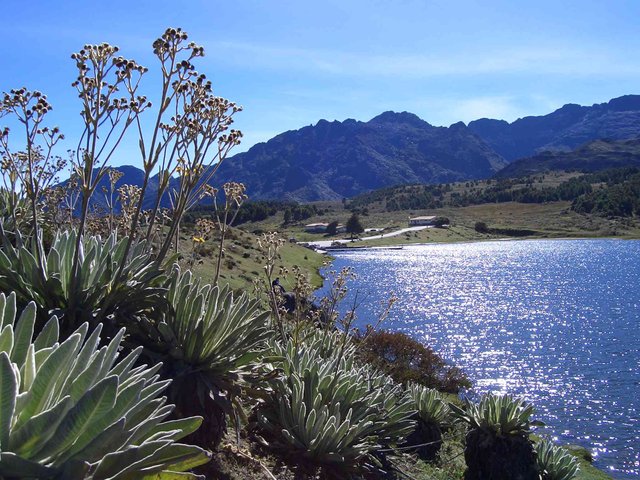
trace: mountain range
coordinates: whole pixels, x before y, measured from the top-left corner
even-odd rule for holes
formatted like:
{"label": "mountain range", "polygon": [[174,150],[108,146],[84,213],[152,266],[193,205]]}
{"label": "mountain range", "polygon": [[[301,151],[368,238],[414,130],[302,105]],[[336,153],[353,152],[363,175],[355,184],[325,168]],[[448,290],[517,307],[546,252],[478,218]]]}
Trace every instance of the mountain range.
{"label": "mountain range", "polygon": [[[481,119],[465,124],[460,122],[447,127],[433,126],[410,112],[385,112],[366,122],[349,119],[341,122],[321,120],[316,124],[279,134],[267,142],[256,144],[247,151],[227,158],[212,180],[216,187],[230,180],[245,183],[250,198],[304,201],[333,200],[351,197],[360,193],[392,185],[426,183],[443,183],[492,177],[498,173],[502,176],[559,168],[591,170],[638,161],[638,144],[619,141],[640,138],[640,95],[626,95],[605,103],[588,106],[569,104],[547,115],[525,117],[510,123],[503,120]],[[119,183],[137,183],[140,176],[127,166],[125,174]]]}

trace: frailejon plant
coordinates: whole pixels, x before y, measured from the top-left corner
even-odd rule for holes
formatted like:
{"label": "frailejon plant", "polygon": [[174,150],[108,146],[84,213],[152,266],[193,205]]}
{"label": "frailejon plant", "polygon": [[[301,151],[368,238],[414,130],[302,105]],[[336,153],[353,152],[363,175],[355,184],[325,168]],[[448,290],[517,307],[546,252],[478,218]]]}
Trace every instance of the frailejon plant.
{"label": "frailejon plant", "polygon": [[438,426],[444,428],[450,424],[451,420],[451,414],[449,406],[443,399],[441,395],[437,390],[424,387],[420,385],[409,385],[409,392],[416,405],[416,409],[421,420]]}
{"label": "frailejon plant", "polygon": [[237,400],[246,380],[253,379],[257,372],[257,362],[267,348],[267,341],[272,335],[268,322],[269,313],[263,310],[257,300],[249,298],[246,294],[236,296],[227,288],[201,284],[192,278],[191,272],[182,273],[176,265],[167,293],[169,307],[155,329],[155,333],[149,332],[143,337],[136,338],[145,348],[145,353],[155,360],[163,362],[163,373],[174,380],[168,392],[171,401],[176,403],[178,415],[184,416],[199,413],[205,417],[205,423],[192,439],[203,445],[217,446],[226,428],[226,416],[242,413]]}
{"label": "frailejon plant", "polygon": [[[234,103],[215,95],[210,81],[195,69],[194,62],[204,55],[204,48],[188,40],[188,34],[180,28],[168,28],[152,45],[154,55],[158,60],[161,73],[159,99],[149,123],[145,123],[145,114],[154,107],[140,91],[149,69],[120,55],[118,47],[107,44],[87,45],[71,56],[77,69],[77,76],[73,84],[81,103],[80,113],[84,126],[72,158],[74,194],[65,196],[74,200],[68,211],[76,213],[78,218],[68,218],[78,233],[70,267],[70,290],[80,290],[84,235],[87,231],[92,197],[110,171],[109,162],[113,159],[130,129],[136,130],[144,175],[131,206],[124,250],[114,277],[116,282],[125,282],[127,262],[138,238],[143,238],[149,251],[154,239],[160,246],[154,253],[159,264],[165,259],[174,240],[177,247],[182,216],[206,195],[209,182],[232,148],[240,143],[241,131],[231,129],[234,114],[243,109]],[[0,99],[0,118],[6,117],[26,136],[14,138],[9,127],[0,128],[0,151],[2,175],[12,193],[10,200],[20,197],[28,199],[35,246],[42,246],[42,231],[40,205],[64,165],[64,160],[54,155],[54,147],[63,137],[57,127],[48,127],[45,120],[52,107],[44,94],[23,87],[4,94]],[[44,280],[47,269],[44,249],[35,248],[32,253]],[[163,215],[161,203],[171,202],[172,215]],[[71,296],[71,314],[79,309]]]}
{"label": "frailejon plant", "polygon": [[0,220],[3,230],[13,238],[16,231],[30,231],[30,226],[29,207],[28,203],[25,199],[9,189],[0,187]]}
{"label": "frailejon plant", "polygon": [[244,184],[235,182],[226,182],[223,187],[225,202],[220,212],[217,202],[217,196],[215,193],[212,195],[217,226],[219,230],[219,238],[218,253],[216,265],[216,271],[213,284],[217,286],[220,273],[223,254],[223,247],[226,233],[229,227],[233,222],[241,207],[244,202],[248,197],[245,192],[246,188]]}
{"label": "frailejon plant", "polygon": [[341,348],[340,334],[323,332],[308,338],[300,344],[290,341],[285,345],[278,343],[273,345],[275,366],[282,370],[282,375],[273,382],[273,396],[258,413],[259,422],[266,435],[270,447],[324,469],[326,474],[342,475],[361,469],[375,469],[381,466],[376,454],[381,449],[388,449],[403,439],[414,427],[412,402],[405,393],[386,376],[367,367],[360,367],[354,364],[353,345]]}
{"label": "frailejon plant", "polygon": [[[118,48],[108,44],[88,45],[72,55],[78,69],[78,78],[74,83],[82,103],[81,114],[85,125],[74,162],[80,178],[81,202],[80,233],[88,211],[89,199],[108,170],[108,163],[129,127],[136,130],[144,174],[137,201],[132,210],[130,232],[132,237],[138,229],[144,201],[150,201],[149,221],[142,233],[148,242],[151,238],[157,219],[161,202],[168,196],[171,200],[173,214],[161,240],[157,255],[163,259],[178,231],[183,214],[200,199],[204,188],[232,147],[239,143],[242,133],[228,129],[233,122],[232,116],[242,108],[223,98],[214,95],[210,80],[196,71],[194,63],[204,55],[204,48],[188,40],[188,34],[180,28],[168,28],[152,45],[154,55],[158,60],[161,73],[159,101],[155,107],[138,91],[148,70],[132,60],[121,57]],[[149,123],[144,121],[146,111],[154,109]],[[181,176],[176,188],[171,180],[177,175]],[[130,238],[127,250],[133,243]]]}
{"label": "frailejon plant", "polygon": [[543,425],[539,422],[530,419],[535,412],[533,405],[519,398],[515,398],[509,395],[498,395],[488,394],[483,396],[478,404],[467,403],[466,408],[462,409],[453,404],[449,406],[459,418],[469,424],[473,429],[482,430],[493,433],[498,436],[515,435],[527,435],[531,433],[531,427]]}
{"label": "frailejon plant", "polygon": [[[136,242],[125,259],[126,238],[118,239],[115,233],[104,240],[99,237],[86,237],[82,240],[79,261],[78,278],[74,277],[72,265],[77,235],[73,230],[56,233],[49,251],[44,256],[44,270],[39,268],[33,249],[44,251],[43,245],[28,247],[22,244],[14,247],[7,237],[3,237],[0,252],[0,292],[16,292],[19,305],[24,306],[33,299],[41,310],[36,327],[36,332],[40,331],[49,315],[54,314],[60,318],[61,337],[66,337],[86,320],[93,329],[100,322],[106,323],[108,336],[112,336],[122,326],[134,326],[141,316],[167,305],[165,284],[168,278],[154,261],[144,244]],[[118,279],[117,272],[122,264],[126,265]]]}
{"label": "frailejon plant", "polygon": [[433,460],[436,456],[441,447],[443,430],[451,424],[452,419],[452,415],[449,407],[437,390],[414,384],[409,386],[408,391],[414,403],[414,407],[417,411],[417,422],[416,429],[411,433],[407,439],[408,446],[415,446],[416,450],[420,457],[426,460]]}
{"label": "frailejon plant", "polygon": [[483,396],[478,404],[467,403],[464,409],[453,404],[449,405],[454,415],[468,425],[469,430],[466,436],[465,457],[467,468],[465,475],[466,480],[477,480],[489,478],[497,480],[517,478],[525,480],[538,480],[535,454],[530,436],[532,426],[542,425],[541,422],[530,420],[535,411],[533,406],[523,400],[508,395],[500,396],[488,394]]}
{"label": "frailejon plant", "polygon": [[578,463],[574,456],[564,449],[553,444],[550,440],[543,439],[537,443],[535,448],[536,452],[538,469],[542,480],[573,480],[577,475],[579,470]]}
{"label": "frailejon plant", "polygon": [[134,366],[142,349],[138,348],[117,362],[123,329],[108,344],[100,348],[100,325],[88,336],[88,323],[84,324],[65,341],[58,343],[59,323],[55,316],[48,321],[41,333],[32,340],[36,315],[35,303],[28,304],[16,322],[16,296],[0,294],[0,478],[78,479],[150,479],[199,478],[191,473],[181,473],[207,462],[210,454],[201,448],[175,442],[197,429],[203,419],[195,417],[172,421],[163,421],[173,409],[160,394],[171,381],[160,381],[157,372],[160,367]]}
{"label": "frailejon plant", "polygon": [[[50,128],[44,125],[46,115],[52,108],[45,95],[37,91],[30,91],[25,88],[18,88],[4,94],[0,102],[0,117],[11,116],[18,122],[20,131],[25,132],[24,150],[15,151],[9,141],[10,130],[7,126],[0,131],[0,151],[2,176],[5,186],[10,193],[10,206],[15,207],[19,197],[28,202],[32,229],[36,241],[40,241],[42,233],[39,222],[41,197],[49,186],[57,181],[57,173],[63,168],[66,162],[52,153],[58,142],[64,138],[57,127]],[[41,252],[35,252],[38,265],[42,262]]]}

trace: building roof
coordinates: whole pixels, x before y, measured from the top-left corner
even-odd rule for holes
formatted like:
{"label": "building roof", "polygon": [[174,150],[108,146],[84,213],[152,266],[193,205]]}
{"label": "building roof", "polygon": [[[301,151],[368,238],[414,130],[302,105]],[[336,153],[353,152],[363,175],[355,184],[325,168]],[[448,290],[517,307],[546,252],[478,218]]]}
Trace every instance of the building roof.
{"label": "building roof", "polygon": [[315,227],[319,227],[324,226],[324,227],[328,226],[328,223],[311,223],[313,224],[309,224],[305,225],[305,227],[310,228]]}
{"label": "building roof", "polygon": [[420,216],[416,217],[411,217],[410,220],[432,220],[436,218],[436,216]]}

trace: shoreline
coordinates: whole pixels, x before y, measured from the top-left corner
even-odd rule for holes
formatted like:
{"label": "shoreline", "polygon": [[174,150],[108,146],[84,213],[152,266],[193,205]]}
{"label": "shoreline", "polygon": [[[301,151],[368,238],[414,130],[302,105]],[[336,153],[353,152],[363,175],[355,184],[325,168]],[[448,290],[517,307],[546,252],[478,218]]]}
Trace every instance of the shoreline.
{"label": "shoreline", "polygon": [[[358,245],[359,241],[345,243],[344,246],[336,247],[313,247],[310,242],[300,242],[299,244],[320,253],[328,253],[334,251],[349,251],[372,250],[399,250],[405,247],[420,246],[448,245],[453,244],[462,244],[500,242],[541,240],[560,241],[583,240],[606,240],[629,241],[640,241],[640,237],[598,236],[600,237],[546,237],[532,236],[530,237],[508,237],[460,240],[441,242],[422,242],[392,243],[384,245]],[[351,243],[357,243],[353,246],[346,246]]]}

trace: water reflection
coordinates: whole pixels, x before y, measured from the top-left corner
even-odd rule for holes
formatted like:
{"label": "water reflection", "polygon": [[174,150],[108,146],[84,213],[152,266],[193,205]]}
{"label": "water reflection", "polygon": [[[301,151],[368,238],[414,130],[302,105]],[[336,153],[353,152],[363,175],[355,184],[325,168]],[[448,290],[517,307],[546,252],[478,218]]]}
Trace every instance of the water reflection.
{"label": "water reflection", "polygon": [[617,478],[634,478],[639,475],[640,375],[639,335],[640,315],[640,241],[577,240],[573,241],[524,241],[406,247],[402,250],[372,250],[337,254],[332,270],[351,265],[359,277],[351,287],[372,299],[358,311],[361,326],[373,320],[379,299],[393,291],[399,299],[386,324],[387,328],[405,332],[432,346],[453,363],[463,368],[475,382],[476,391],[508,392],[523,396],[535,403],[541,419],[551,426],[560,442],[581,444],[593,450],[599,467],[615,469],[610,473]]}

